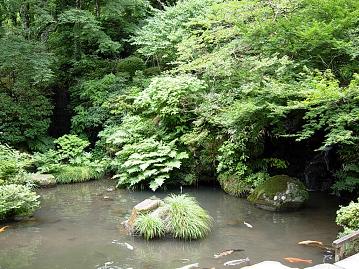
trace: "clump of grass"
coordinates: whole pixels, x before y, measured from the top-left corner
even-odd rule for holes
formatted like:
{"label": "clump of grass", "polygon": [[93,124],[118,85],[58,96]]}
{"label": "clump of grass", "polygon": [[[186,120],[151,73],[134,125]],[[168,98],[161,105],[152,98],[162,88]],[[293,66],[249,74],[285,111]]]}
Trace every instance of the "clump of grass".
{"label": "clump of grass", "polygon": [[163,222],[160,218],[153,216],[149,214],[145,214],[138,217],[135,223],[135,228],[137,232],[141,235],[147,240],[152,239],[157,237],[161,237],[164,235],[165,231],[164,223]]}
{"label": "clump of grass", "polygon": [[207,211],[200,207],[198,203],[194,198],[187,195],[171,195],[164,200],[170,207],[170,214],[169,229],[172,233],[175,238],[179,238],[187,240],[198,239],[204,238],[210,231],[212,223],[212,219],[207,212]]}
{"label": "clump of grass", "polygon": [[55,176],[56,180],[57,183],[61,183],[63,184],[68,183],[83,182],[99,178],[103,175],[97,171],[93,167],[87,166],[82,166],[64,165],[60,165],[53,174]]}

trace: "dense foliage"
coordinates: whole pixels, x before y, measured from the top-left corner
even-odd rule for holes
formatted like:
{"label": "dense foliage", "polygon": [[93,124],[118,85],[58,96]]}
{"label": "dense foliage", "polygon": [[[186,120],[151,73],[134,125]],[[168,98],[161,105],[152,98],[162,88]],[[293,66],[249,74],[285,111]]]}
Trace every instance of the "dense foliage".
{"label": "dense foliage", "polygon": [[[325,176],[333,179],[332,189],[337,195],[349,192],[356,195],[359,189],[358,155],[359,91],[359,2],[355,0],[297,0],[249,1],[227,0],[163,1],[129,0],[90,1],[29,0],[25,1],[0,1],[0,89],[0,141],[23,150],[38,151],[36,161],[39,171],[57,174],[60,182],[72,182],[78,172],[83,179],[100,177],[108,167],[121,186],[133,188],[147,186],[154,190],[167,184],[193,184],[204,178],[218,178],[222,187],[228,192],[240,196],[245,195],[272,175],[281,173],[306,179],[304,169],[312,164],[312,159],[320,153],[332,154],[332,164],[325,160]],[[11,172],[11,164],[2,165],[1,171]]]}
{"label": "dense foliage", "polygon": [[18,216],[28,216],[32,214],[40,205],[39,196],[35,192],[30,190],[27,186],[13,184],[8,185],[0,186],[0,221],[5,219],[9,219]]}
{"label": "dense foliage", "polygon": [[[339,235],[337,236],[341,237],[349,234],[358,230],[359,228],[359,200],[358,198],[358,202],[353,202],[355,201],[350,202],[348,206],[342,206],[337,212],[336,223],[344,229],[339,233]],[[350,243],[345,246],[346,254],[349,255],[356,253],[359,251],[359,243],[356,239],[356,241]]]}

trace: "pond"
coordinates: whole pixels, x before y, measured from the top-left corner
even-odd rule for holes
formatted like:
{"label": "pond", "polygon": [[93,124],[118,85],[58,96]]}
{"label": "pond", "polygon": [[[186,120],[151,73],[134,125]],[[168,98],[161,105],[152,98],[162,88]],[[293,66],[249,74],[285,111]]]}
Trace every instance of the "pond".
{"label": "pond", "polygon": [[[125,190],[106,191],[116,183],[110,180],[99,181],[70,185],[63,185],[48,189],[39,190],[42,197],[42,206],[30,220],[7,224],[10,226],[6,232],[0,234],[0,269],[99,269],[122,268],[161,269],[175,268],[198,262],[201,268],[228,268],[223,265],[226,261],[249,257],[251,264],[265,260],[276,260],[286,264],[283,257],[297,257],[313,260],[313,265],[323,262],[323,250],[316,248],[298,245],[297,242],[305,240],[318,240],[330,245],[337,235],[337,228],[334,222],[337,203],[333,198],[321,194],[311,193],[310,205],[301,211],[289,213],[268,212],[254,207],[245,200],[232,197],[214,187],[184,188],[183,192],[195,196],[203,207],[208,211],[215,221],[212,232],[205,240],[188,242],[172,239],[146,242],[140,238],[134,238],[126,234],[120,223],[128,217],[133,206],[144,199],[155,194],[149,191],[130,192]],[[227,249],[243,249],[244,251],[234,253],[225,257],[215,259],[212,255]],[[156,197],[164,198],[169,192],[156,192]],[[123,243],[129,243],[134,249],[129,249]],[[251,224],[253,229],[244,225],[244,221]],[[292,267],[304,266],[292,263]],[[241,266],[228,266],[233,269]]]}

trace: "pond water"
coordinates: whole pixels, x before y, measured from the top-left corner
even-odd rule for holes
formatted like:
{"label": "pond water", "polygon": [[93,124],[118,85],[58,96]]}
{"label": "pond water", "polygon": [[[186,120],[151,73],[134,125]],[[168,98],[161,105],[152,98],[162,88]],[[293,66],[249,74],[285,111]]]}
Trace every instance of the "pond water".
{"label": "pond water", "polygon": [[[296,245],[301,240],[319,240],[328,245],[336,238],[337,228],[334,222],[337,203],[331,198],[321,194],[312,193],[310,206],[298,212],[286,213],[268,212],[254,207],[245,200],[229,196],[219,189],[210,187],[201,187],[197,189],[184,189],[183,192],[195,196],[203,207],[208,211],[215,221],[211,234],[204,240],[188,242],[171,239],[146,242],[140,238],[133,238],[125,233],[120,223],[127,218],[133,206],[154,193],[147,191],[130,192],[125,190],[116,190],[108,193],[106,189],[116,184],[110,180],[103,180],[88,183],[58,186],[54,188],[38,190],[42,197],[42,206],[30,220],[7,224],[10,226],[6,232],[0,234],[0,269],[104,269],[116,268],[161,269],[176,268],[198,262],[201,268],[238,268],[242,266],[223,266],[225,261],[249,257],[251,264],[265,260],[277,260],[285,264],[284,257],[296,257],[313,260],[313,265],[323,262],[323,251],[312,247]],[[214,254],[227,249],[245,249],[215,260]],[[169,194],[165,192],[156,193],[156,196],[162,198]],[[126,248],[125,241],[133,246],[133,250]],[[299,264],[286,264],[292,267],[305,267]],[[245,221],[254,227],[250,229],[242,223]],[[103,197],[109,195],[109,200]]]}

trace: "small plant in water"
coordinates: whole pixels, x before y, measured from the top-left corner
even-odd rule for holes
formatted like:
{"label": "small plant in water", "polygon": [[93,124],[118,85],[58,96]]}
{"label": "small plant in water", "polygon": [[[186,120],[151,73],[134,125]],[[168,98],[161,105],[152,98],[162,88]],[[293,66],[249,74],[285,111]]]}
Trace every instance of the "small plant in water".
{"label": "small plant in water", "polygon": [[149,214],[145,214],[147,215],[142,215],[138,217],[135,224],[135,228],[137,232],[141,235],[147,240],[163,236],[165,232],[164,225],[163,221],[159,218],[151,215]]}
{"label": "small plant in water", "polygon": [[200,207],[196,199],[187,195],[171,195],[164,200],[170,207],[170,215],[169,228],[175,238],[179,238],[187,240],[198,239],[204,238],[210,231],[213,219],[209,215],[206,210]]}

